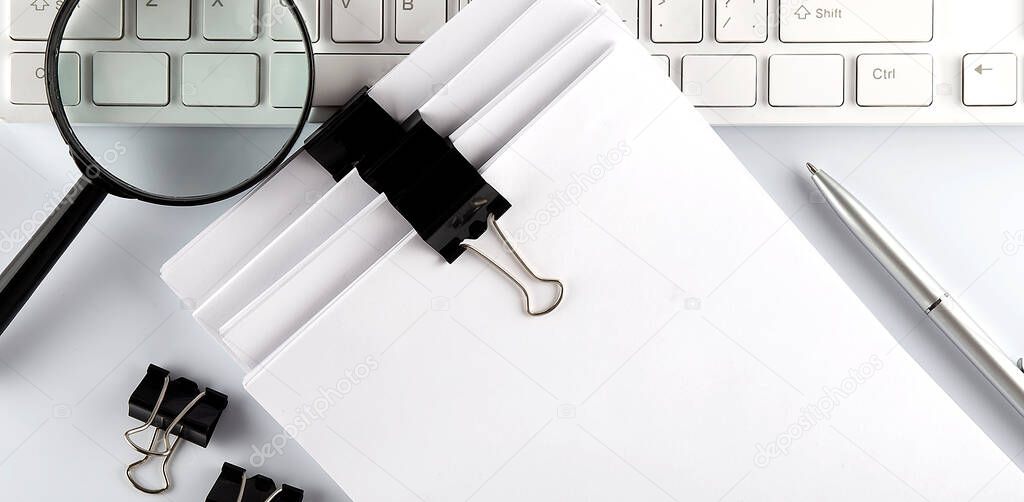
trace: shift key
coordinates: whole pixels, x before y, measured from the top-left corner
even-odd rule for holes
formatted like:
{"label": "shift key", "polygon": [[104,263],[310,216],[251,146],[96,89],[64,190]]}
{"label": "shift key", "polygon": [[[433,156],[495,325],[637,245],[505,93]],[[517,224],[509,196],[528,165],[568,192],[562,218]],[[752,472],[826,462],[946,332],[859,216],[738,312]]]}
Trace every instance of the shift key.
{"label": "shift key", "polygon": [[782,2],[780,13],[780,40],[785,43],[844,42],[930,42],[933,37],[934,0],[808,0],[801,2]]}
{"label": "shift key", "polygon": [[[117,40],[123,37],[124,11],[123,0],[81,0],[78,10],[70,19],[64,35],[67,39]],[[50,29],[62,0],[9,0],[9,8],[11,23],[9,27],[9,37],[14,40],[30,40],[43,41],[47,40]]]}

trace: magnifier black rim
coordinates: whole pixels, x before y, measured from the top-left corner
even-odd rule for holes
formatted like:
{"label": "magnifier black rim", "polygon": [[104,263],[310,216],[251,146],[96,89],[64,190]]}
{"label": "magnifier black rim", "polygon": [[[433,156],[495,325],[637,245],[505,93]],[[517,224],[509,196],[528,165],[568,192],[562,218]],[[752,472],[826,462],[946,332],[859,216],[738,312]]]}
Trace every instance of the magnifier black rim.
{"label": "magnifier black rim", "polygon": [[44,60],[45,84],[49,108],[61,135],[70,148],[79,168],[86,177],[93,181],[98,179],[111,185],[115,195],[168,206],[188,206],[212,203],[232,197],[247,190],[268,177],[287,159],[302,133],[311,112],[315,78],[315,60],[309,31],[294,0],[273,0],[285,3],[299,24],[306,55],[309,72],[306,97],[301,112],[299,121],[290,137],[273,158],[249,179],[229,189],[209,195],[175,197],[157,194],[142,190],[125,182],[105,169],[88,151],[75,134],[64,109],[59,90],[58,59],[64,32],[71,17],[81,0],[65,0],[54,19],[48,38]]}

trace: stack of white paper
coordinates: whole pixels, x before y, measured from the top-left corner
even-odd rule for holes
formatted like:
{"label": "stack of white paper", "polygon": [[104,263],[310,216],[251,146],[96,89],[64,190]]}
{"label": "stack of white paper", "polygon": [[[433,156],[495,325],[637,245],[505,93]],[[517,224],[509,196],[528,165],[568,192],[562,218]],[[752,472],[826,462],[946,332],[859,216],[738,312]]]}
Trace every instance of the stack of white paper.
{"label": "stack of white paper", "polygon": [[[564,303],[549,317],[526,317],[518,292],[507,279],[468,253],[450,266],[416,236],[398,212],[354,173],[336,183],[306,154],[300,156],[203,233],[164,267],[164,277],[181,296],[197,300],[196,318],[250,371],[246,388],[355,500],[779,500],[1010,500],[1024,490],[1024,476],[1014,468],[998,473],[1009,461],[892,339],[744,169],[611,13],[588,0],[478,0],[370,90],[373,98],[398,120],[420,111],[514,206],[500,221],[533,266],[569,285]],[[506,252],[490,231],[476,246],[508,263]]]}

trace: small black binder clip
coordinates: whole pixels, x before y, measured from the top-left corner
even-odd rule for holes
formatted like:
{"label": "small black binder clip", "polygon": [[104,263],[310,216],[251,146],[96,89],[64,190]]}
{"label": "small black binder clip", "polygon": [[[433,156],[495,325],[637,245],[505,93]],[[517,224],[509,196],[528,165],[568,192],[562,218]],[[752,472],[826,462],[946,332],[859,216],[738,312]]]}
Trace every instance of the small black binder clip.
{"label": "small black binder clip", "polygon": [[[148,367],[146,375],[129,398],[129,416],[143,422],[141,426],[125,431],[124,436],[131,447],[145,456],[125,469],[127,477],[135,488],[145,493],[153,494],[160,493],[170,488],[168,465],[183,439],[205,448],[208,444],[220,418],[227,405],[227,396],[209,388],[202,390],[191,380],[181,377],[171,380],[168,371],[152,364]],[[134,478],[134,470],[154,458],[160,458],[163,484],[160,488],[150,488],[142,485]],[[154,431],[149,447],[142,446],[134,441],[133,437],[152,427]]]}
{"label": "small black binder clip", "polygon": [[[484,180],[476,168],[465,159],[448,138],[436,133],[416,112],[401,125],[371,98],[365,87],[306,141],[306,151],[338,181],[354,169],[378,193],[384,194],[424,241],[450,264],[469,251],[496,269],[515,285],[523,295],[526,312],[532,316],[542,316],[555,310],[563,300],[564,286],[561,281],[540,276],[531,269],[496,222],[511,206],[510,202]],[[558,295],[548,307],[534,310],[528,290],[513,274],[479,249],[466,242],[481,237],[489,228],[493,228],[507,250],[525,272],[535,280],[554,285]]]}
{"label": "small black binder clip", "polygon": [[287,485],[282,485],[279,489],[272,479],[262,475],[246,478],[246,470],[232,464],[224,462],[220,475],[206,498],[206,502],[301,502],[304,494],[303,490]]}

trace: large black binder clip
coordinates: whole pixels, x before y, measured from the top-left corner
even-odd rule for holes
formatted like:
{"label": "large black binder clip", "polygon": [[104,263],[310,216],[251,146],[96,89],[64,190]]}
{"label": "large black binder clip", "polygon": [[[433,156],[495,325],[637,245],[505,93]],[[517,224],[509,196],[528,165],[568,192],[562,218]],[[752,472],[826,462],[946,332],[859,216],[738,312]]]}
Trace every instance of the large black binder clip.
{"label": "large black binder clip", "polygon": [[[496,222],[511,206],[510,202],[483,179],[475,167],[468,162],[447,137],[440,136],[416,113],[401,125],[372,99],[365,88],[322,126],[306,143],[307,152],[339,181],[353,169],[377,192],[385,195],[391,203],[412,226],[419,236],[447,262],[452,263],[466,251],[472,252],[501,273],[516,286],[523,295],[526,312],[534,317],[552,312],[562,302],[564,287],[561,281],[540,276],[531,269]],[[479,239],[489,228],[493,228],[507,250],[525,272],[534,279],[555,286],[558,295],[548,307],[534,310],[527,288],[508,270],[467,241]]]}
{"label": "large black binder clip", "polygon": [[273,480],[262,475],[246,478],[246,470],[232,464],[224,462],[220,475],[206,498],[206,502],[301,502],[304,494],[303,490],[287,485],[277,486]]}
{"label": "large black binder clip", "polygon": [[[171,380],[169,372],[155,365],[150,365],[145,376],[129,399],[129,416],[143,422],[141,426],[125,431],[124,436],[131,447],[145,456],[125,469],[127,477],[135,488],[145,493],[156,494],[169,489],[171,485],[168,473],[168,465],[183,439],[203,447],[207,446],[221,416],[227,405],[228,396],[211,389],[200,390],[195,382],[182,377]],[[160,458],[164,485],[156,488],[150,488],[142,485],[134,478],[134,470],[154,458]],[[150,428],[155,429],[148,448],[137,443],[132,438]]]}
{"label": "large black binder clip", "polygon": [[407,219],[420,236],[449,263],[453,263],[465,250],[463,241],[479,238],[487,229],[488,217],[500,218],[512,205],[495,189],[484,180],[477,170],[455,148],[448,138],[440,136],[416,113],[406,123],[407,132],[393,149],[387,153],[374,165],[358,168],[364,180],[379,192],[385,194],[394,207]]}
{"label": "large black binder clip", "polygon": [[340,109],[336,112],[305,141],[305,150],[338,181],[359,165],[373,164],[386,152],[390,150],[405,133],[402,124],[395,119],[368,95],[369,87],[364,87]]}

